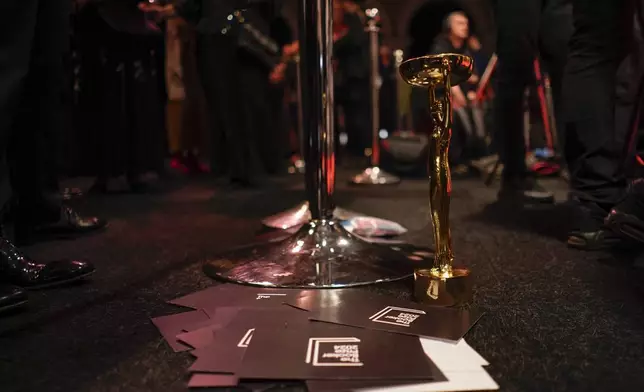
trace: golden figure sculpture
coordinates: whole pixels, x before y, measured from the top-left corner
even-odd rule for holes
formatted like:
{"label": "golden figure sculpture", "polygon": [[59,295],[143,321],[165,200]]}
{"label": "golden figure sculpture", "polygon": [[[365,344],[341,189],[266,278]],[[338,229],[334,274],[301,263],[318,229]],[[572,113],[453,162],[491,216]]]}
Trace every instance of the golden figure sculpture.
{"label": "golden figure sculpture", "polygon": [[430,210],[433,229],[435,252],[432,269],[417,269],[414,274],[415,278],[415,296],[418,301],[443,306],[459,306],[470,302],[472,294],[472,285],[470,271],[465,268],[453,266],[454,257],[452,248],[449,217],[451,190],[451,179],[448,156],[452,127],[451,87],[469,78],[473,69],[473,62],[470,57],[454,54],[443,54],[414,58],[401,63],[399,70],[404,81],[413,86],[428,88],[429,98],[429,107],[432,123],[429,145],[428,169],[429,173]]}

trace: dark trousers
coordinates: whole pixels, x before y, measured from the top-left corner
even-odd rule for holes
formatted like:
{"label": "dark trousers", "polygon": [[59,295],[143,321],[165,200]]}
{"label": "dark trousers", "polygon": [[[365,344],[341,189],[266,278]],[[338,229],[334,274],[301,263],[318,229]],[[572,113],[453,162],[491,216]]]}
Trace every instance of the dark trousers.
{"label": "dark trousers", "polygon": [[89,5],[77,18],[75,41],[80,66],[76,82],[78,86],[77,127],[75,138],[77,149],[74,153],[77,157],[75,174],[95,176],[102,182],[125,174],[131,182],[140,181],[140,176],[149,170],[161,172],[166,149],[165,140],[165,105],[167,98],[165,88],[158,75],[164,73],[158,67],[158,57],[163,55],[156,49],[163,40],[162,35],[138,35],[115,30]]}
{"label": "dark trousers", "polygon": [[570,171],[572,193],[580,199],[599,203],[607,207],[611,207],[620,201],[626,191],[626,182],[624,170],[624,161],[625,129],[617,130],[615,126],[615,87],[618,68],[631,49],[633,30],[634,4],[630,0],[614,1],[574,0],[574,22],[575,30],[570,42],[570,53],[566,71],[564,87],[564,101],[566,105],[566,146],[565,151]]}
{"label": "dark trousers", "polygon": [[[251,72],[247,62],[241,61],[236,43],[231,37],[217,34],[198,34],[197,63],[210,119],[211,160],[212,172],[216,175],[229,175],[232,180],[249,181],[256,175],[260,166],[257,154],[257,134],[262,129],[255,129],[252,125],[267,125],[257,121],[258,114],[252,111],[248,99],[255,103],[258,98],[255,94],[256,83],[267,83],[266,79],[260,80],[256,73]],[[266,95],[260,96],[262,100],[266,101]]]}
{"label": "dark trousers", "polygon": [[504,177],[523,177],[527,171],[525,163],[525,145],[523,125],[523,100],[525,87],[534,81],[533,63],[536,57],[540,56],[550,76],[555,106],[555,116],[561,112],[561,85],[567,52],[567,42],[572,30],[570,9],[564,0],[498,0],[496,12],[498,33],[497,44],[497,53],[499,60],[496,76],[497,80],[495,115],[497,128],[496,139],[500,157],[504,165]]}
{"label": "dark trousers", "polygon": [[58,220],[59,207],[56,154],[59,134],[65,123],[62,99],[64,78],[63,57],[69,41],[69,18],[70,0],[5,0],[0,3],[0,15],[4,16],[0,29],[0,204],[3,208],[11,196],[11,190],[17,198],[22,211],[29,211],[22,219],[46,220]]}
{"label": "dark trousers", "polygon": [[635,157],[637,150],[638,135],[642,119],[641,115],[635,117],[638,111],[641,114],[642,103],[639,89],[644,75],[644,40],[641,29],[637,20],[635,20],[634,29],[634,38],[633,49],[630,54],[622,63],[617,72],[615,119],[616,133],[623,132],[627,138],[625,148],[625,167],[627,176],[638,176],[640,166]]}
{"label": "dark trousers", "polygon": [[341,88],[337,89],[336,95],[338,103],[343,109],[344,113],[345,129],[348,136],[347,150],[354,155],[362,157],[366,148],[372,147],[371,94],[368,80],[356,80],[348,83]]}

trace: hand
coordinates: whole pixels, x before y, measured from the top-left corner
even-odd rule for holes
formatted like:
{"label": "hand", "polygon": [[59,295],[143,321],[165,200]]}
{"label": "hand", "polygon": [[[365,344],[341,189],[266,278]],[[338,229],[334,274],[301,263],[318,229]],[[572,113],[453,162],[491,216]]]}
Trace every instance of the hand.
{"label": "hand", "polygon": [[476,93],[475,91],[468,91],[467,94],[467,100],[470,101],[476,101],[477,98]]}
{"label": "hand", "polygon": [[283,81],[286,68],[286,64],[284,63],[280,63],[272,70],[269,76],[269,80],[271,84],[277,84]]}

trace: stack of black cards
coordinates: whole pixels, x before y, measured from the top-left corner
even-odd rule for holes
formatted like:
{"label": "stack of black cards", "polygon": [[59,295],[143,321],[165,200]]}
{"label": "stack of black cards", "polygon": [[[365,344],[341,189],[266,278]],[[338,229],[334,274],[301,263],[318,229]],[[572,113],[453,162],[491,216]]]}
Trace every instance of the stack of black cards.
{"label": "stack of black cards", "polygon": [[458,391],[499,389],[483,367],[489,364],[462,339],[481,316],[481,312],[471,309],[467,310],[434,308],[354,289],[330,290],[283,290],[232,285],[219,285],[169,302],[196,310],[152,319],[174,351],[190,351],[196,359],[188,370],[190,374],[188,386],[192,388],[232,387],[244,383],[289,382],[305,382],[309,391],[352,391],[357,390],[400,391]]}

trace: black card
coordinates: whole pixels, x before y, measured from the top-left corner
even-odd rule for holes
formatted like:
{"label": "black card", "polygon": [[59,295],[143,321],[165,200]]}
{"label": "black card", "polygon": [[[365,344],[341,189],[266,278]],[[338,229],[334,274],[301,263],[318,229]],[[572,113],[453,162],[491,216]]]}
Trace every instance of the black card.
{"label": "black card", "polygon": [[221,308],[217,308],[216,311],[211,310],[209,314],[210,319],[184,328],[186,332],[176,335],[176,340],[193,348],[198,349],[209,346],[213,343],[215,332],[223,328],[231,322],[237,315],[241,308],[233,307],[225,307]]}
{"label": "black card", "polygon": [[479,309],[462,309],[433,307],[376,294],[361,290],[346,289],[344,290],[323,290],[307,293],[289,303],[293,306],[302,309],[311,311],[311,319],[331,323],[424,337],[454,341],[460,340],[483,314]]}
{"label": "black card", "polygon": [[312,380],[392,380],[396,379],[409,380],[432,380],[442,374],[425,354],[417,337],[387,333],[379,331],[315,322],[310,322],[307,329],[300,325],[292,325],[279,328],[263,328],[255,331],[252,343],[246,351],[241,369],[238,374],[239,379]]}
{"label": "black card", "polygon": [[181,306],[197,309],[205,309],[207,312],[218,307],[228,307],[232,306],[243,307],[264,307],[279,306],[288,301],[309,292],[304,290],[263,288],[261,287],[253,287],[229,284],[222,284],[169,301],[169,303]]}
{"label": "black card", "polygon": [[176,335],[193,325],[205,322],[209,320],[208,314],[200,310],[187,312],[154,318],[151,320],[153,323],[159,330],[165,339],[175,352],[187,351],[191,348],[177,341]]}
{"label": "black card", "polygon": [[219,374],[197,373],[192,374],[188,383],[188,388],[211,388],[234,387],[238,386],[238,380],[235,375],[227,374]]}
{"label": "black card", "polygon": [[287,326],[305,328],[308,323],[308,313],[286,306],[280,308],[244,309],[240,310],[237,316],[224,328],[216,331],[212,344],[193,352],[197,359],[189,369],[193,372],[228,373],[235,374],[239,369],[245,352],[257,330],[275,328]]}

